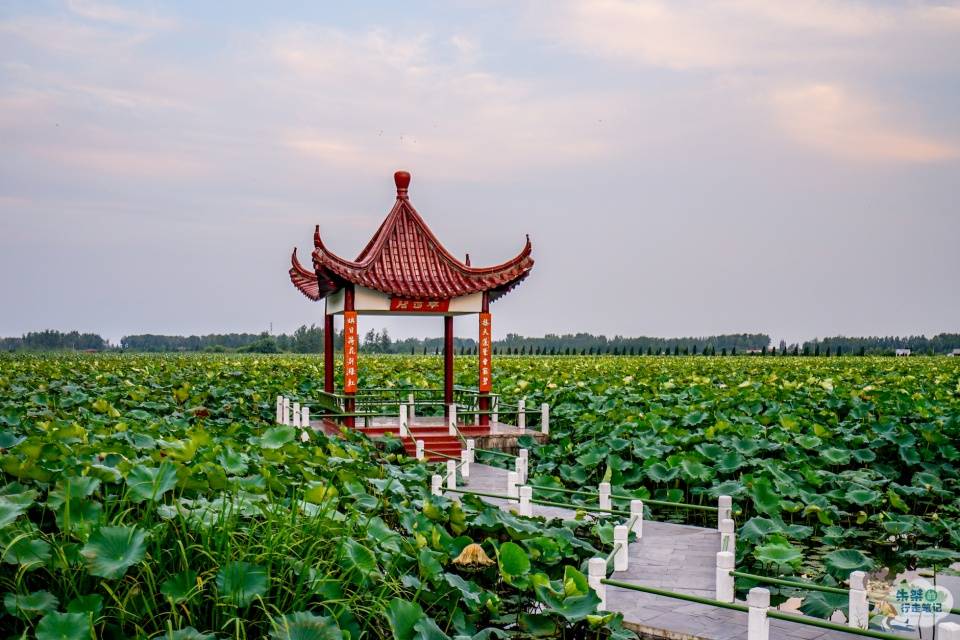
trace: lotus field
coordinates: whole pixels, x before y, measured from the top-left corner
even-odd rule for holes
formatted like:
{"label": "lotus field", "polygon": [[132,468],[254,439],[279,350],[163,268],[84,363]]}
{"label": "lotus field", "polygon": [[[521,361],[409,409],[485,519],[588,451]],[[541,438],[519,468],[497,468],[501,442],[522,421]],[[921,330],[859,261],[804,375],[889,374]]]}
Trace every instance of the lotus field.
{"label": "lotus field", "polygon": [[[354,432],[335,438],[314,434],[304,443],[294,428],[274,425],[274,400],[279,393],[307,398],[322,385],[322,363],[317,357],[63,355],[0,357],[0,627],[5,638],[388,638],[631,637],[614,614],[599,614],[583,573],[587,558],[608,553],[612,524],[601,518],[532,522],[466,497],[462,504],[428,494],[433,467],[406,458],[398,440],[371,441]],[[547,401],[553,410],[549,443],[530,447],[531,483],[576,489],[610,481],[615,493],[713,505],[719,494],[733,495],[738,528],[737,565],[757,572],[837,585],[855,568],[894,574],[910,566],[944,568],[956,560],[960,541],[960,359],[698,357],[505,357],[494,360],[496,390],[506,398],[526,397],[530,408]],[[437,357],[361,356],[360,387],[439,387],[442,367]],[[694,511],[655,507],[648,517],[716,526]],[[805,612],[825,616],[846,603],[802,592]],[[477,378],[474,358],[459,358],[457,383],[473,387]],[[775,597],[798,595],[785,587]]]}

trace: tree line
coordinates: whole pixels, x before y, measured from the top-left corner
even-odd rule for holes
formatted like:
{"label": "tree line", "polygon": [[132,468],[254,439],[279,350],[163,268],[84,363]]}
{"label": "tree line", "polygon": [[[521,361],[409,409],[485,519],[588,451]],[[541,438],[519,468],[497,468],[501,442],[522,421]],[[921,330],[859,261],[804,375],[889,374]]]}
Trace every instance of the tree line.
{"label": "tree line", "polygon": [[[960,348],[960,333],[942,333],[930,338],[923,336],[854,337],[836,336],[787,345],[783,340],[775,347],[767,334],[728,334],[713,336],[672,338],[608,336],[583,333],[527,337],[512,333],[493,343],[494,355],[770,355],[797,356],[890,355],[897,349],[909,349],[915,354],[944,354]],[[187,336],[144,334],[124,336],[116,348],[98,334],[50,330],[28,333],[19,338],[0,338],[0,351],[118,350],[138,352],[244,352],[267,353],[322,353],[324,346],[323,327],[315,325],[303,325],[290,334],[242,333],[196,335]],[[361,340],[361,353],[410,354],[441,354],[443,349],[443,338],[408,338],[393,341],[387,330],[370,329]],[[454,350],[461,355],[476,355],[477,341],[471,338],[454,338]],[[343,350],[343,330],[334,335],[334,349]]]}

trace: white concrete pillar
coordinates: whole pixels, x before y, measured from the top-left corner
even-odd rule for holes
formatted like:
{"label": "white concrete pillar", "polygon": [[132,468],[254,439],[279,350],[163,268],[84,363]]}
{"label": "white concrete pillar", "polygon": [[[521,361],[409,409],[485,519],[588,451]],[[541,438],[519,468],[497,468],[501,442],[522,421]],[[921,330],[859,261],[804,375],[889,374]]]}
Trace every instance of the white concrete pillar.
{"label": "white concrete pillar", "polygon": [[475,440],[471,438],[466,440],[467,449],[471,451],[475,450]]}
{"label": "white concrete pillar", "polygon": [[606,586],[601,582],[606,576],[606,559],[594,557],[588,560],[588,584],[595,592],[600,601],[598,609],[602,611],[606,611]]}
{"label": "white concrete pillar", "polygon": [[614,527],[614,534],[613,541],[614,545],[617,550],[614,556],[614,571],[627,571],[629,564],[629,555],[628,542],[629,530],[626,525],[618,525]]}
{"label": "white concrete pillar", "polygon": [[748,592],[747,603],[749,608],[748,615],[748,629],[747,640],[769,640],[769,619],[767,615],[770,603],[770,594],[769,590],[759,587],[754,587]]}
{"label": "white concrete pillar", "polygon": [[441,496],[442,494],[442,489],[443,477],[437,474],[433,474],[431,478],[431,491],[432,495]]}
{"label": "white concrete pillar", "polygon": [[447,472],[446,481],[447,489],[456,489],[457,464],[455,460],[447,460],[446,466]]}
{"label": "white concrete pillar", "polygon": [[448,428],[448,432],[450,436],[457,436],[457,407],[456,403],[451,403],[448,408],[449,413]]}
{"label": "white concrete pillar", "polygon": [[550,418],[549,405],[546,403],[541,403],[541,432],[546,435],[549,435],[550,429]]}
{"label": "white concrete pillar", "polygon": [[515,461],[515,470],[517,474],[519,484],[526,484],[526,465],[525,467],[526,459],[518,457],[514,459]]}
{"label": "white concrete pillar", "polygon": [[408,418],[411,423],[415,420],[415,398],[414,393],[408,393]]}
{"label": "white concrete pillar", "polygon": [[517,468],[520,475],[520,483],[524,484],[528,481],[529,459],[529,451],[524,448],[519,449],[517,461],[521,464],[521,468]]}
{"label": "white concrete pillar", "polygon": [[866,573],[862,571],[853,571],[849,577],[849,605],[848,626],[860,629],[867,629],[869,624],[869,611],[868,598],[866,588]]}
{"label": "white concrete pillar", "polygon": [[525,428],[526,421],[525,402],[525,398],[519,400],[518,403],[517,426],[522,429]]}
{"label": "white concrete pillar", "polygon": [[498,423],[499,419],[499,413],[498,415],[499,407],[499,396],[494,396],[492,399],[492,421],[491,419],[492,424]]}
{"label": "white concrete pillar", "polygon": [[284,396],[283,398],[282,415],[281,424],[286,425],[290,425],[290,418],[289,414],[290,410],[290,402],[288,397]]}
{"label": "white concrete pillar", "polygon": [[301,409],[301,427],[308,429],[311,427],[310,418],[310,411],[308,406],[303,406]]}
{"label": "white concrete pillar", "polygon": [[718,530],[719,530],[721,522],[726,519],[732,519],[732,499],[730,496],[722,495],[718,497]]}
{"label": "white concrete pillar", "polygon": [[461,474],[464,479],[466,484],[470,476],[470,467],[471,459],[470,461],[471,452],[465,449],[461,450]]}
{"label": "white concrete pillar", "polygon": [[283,399],[282,396],[278,395],[276,399],[276,414],[275,421],[278,425],[282,423]]}
{"label": "white concrete pillar", "polygon": [[599,486],[599,507],[602,509],[612,509],[611,490],[610,483],[606,482],[602,482]]}
{"label": "white concrete pillar", "polygon": [[301,427],[301,419],[300,402],[294,402],[292,412],[292,426],[297,427]]}
{"label": "white concrete pillar", "polygon": [[410,436],[408,425],[407,406],[402,404],[399,407],[399,434],[401,438]]}
{"label": "white concrete pillar", "polygon": [[937,633],[936,637],[940,640],[960,640],[960,624],[953,622],[941,622],[936,626]]}
{"label": "white concrete pillar", "polygon": [[718,601],[730,603],[734,602],[734,578],[730,573],[735,568],[735,556],[733,552],[729,551],[722,551],[717,553],[716,562],[715,596]]}
{"label": "white concrete pillar", "polygon": [[425,459],[424,446],[424,441],[417,439],[416,442],[416,456],[417,460],[423,461]]}
{"label": "white concrete pillar", "polygon": [[631,521],[633,519],[633,525],[632,529],[635,535],[638,540],[642,538],[643,530],[644,509],[642,500],[635,499],[630,502]]}
{"label": "white concrete pillar", "polygon": [[725,551],[736,552],[736,537],[734,521],[729,518],[720,521],[719,529],[720,533],[720,550]]}
{"label": "white concrete pillar", "polygon": [[518,476],[516,471],[509,471],[507,475],[507,496],[511,498],[519,498],[518,487]]}
{"label": "white concrete pillar", "polygon": [[531,504],[533,490],[531,486],[524,485],[519,487],[519,496],[520,502],[519,513],[521,516],[532,517],[532,502]]}

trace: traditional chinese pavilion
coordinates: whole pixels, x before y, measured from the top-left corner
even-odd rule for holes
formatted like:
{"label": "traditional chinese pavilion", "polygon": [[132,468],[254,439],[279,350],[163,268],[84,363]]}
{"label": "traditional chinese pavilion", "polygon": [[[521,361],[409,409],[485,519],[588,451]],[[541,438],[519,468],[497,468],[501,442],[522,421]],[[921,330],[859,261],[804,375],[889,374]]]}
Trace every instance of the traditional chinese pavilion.
{"label": "traditional chinese pavilion", "polygon": [[[491,325],[490,303],[507,293],[529,275],[533,265],[529,236],[518,255],[498,266],[472,267],[468,256],[462,262],[442,245],[410,202],[408,194],[410,173],[398,170],[394,175],[397,192],[395,204],[379,228],[354,261],[335,255],[325,245],[316,226],[311,269],[301,265],[294,248],[289,274],[294,286],[312,301],[325,301],[325,392],[334,393],[334,316],[343,315],[344,336],[343,393],[349,398],[356,395],[359,339],[358,315],[440,315],[444,320],[444,376],[443,403],[446,410],[454,399],[453,372],[454,353],[453,316],[479,313],[478,370],[479,409],[489,411],[489,394],[491,390]],[[489,415],[480,415],[480,425],[489,424]],[[352,411],[355,404],[348,399],[347,410]],[[348,426],[353,426],[353,420],[347,419]]]}

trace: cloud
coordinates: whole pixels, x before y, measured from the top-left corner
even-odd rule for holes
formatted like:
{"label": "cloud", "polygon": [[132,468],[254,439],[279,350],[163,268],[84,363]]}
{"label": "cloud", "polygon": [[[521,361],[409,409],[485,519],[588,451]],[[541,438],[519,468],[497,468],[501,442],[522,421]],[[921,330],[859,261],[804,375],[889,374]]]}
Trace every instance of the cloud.
{"label": "cloud", "polygon": [[772,104],[781,127],[797,143],[834,155],[859,161],[923,163],[934,162],[956,158],[960,152],[955,144],[910,131],[890,122],[883,107],[863,98],[852,95],[842,87],[828,84],[811,84],[778,90],[772,95]]}
{"label": "cloud", "polygon": [[[956,7],[915,4],[892,6],[876,3],[806,0],[791,2],[770,2],[766,0],[729,0],[706,3],[658,0],[569,0],[550,3],[550,10],[531,14],[530,28],[559,43],[591,56],[675,70],[758,70],[780,68],[787,63],[802,66],[825,61],[873,61],[890,56],[890,37],[900,34],[932,33],[955,38],[960,22]],[[931,52],[920,52],[930,60],[937,58]]]}
{"label": "cloud", "polygon": [[298,113],[279,134],[280,144],[316,160],[346,169],[382,173],[402,162],[440,176],[466,179],[481,173],[503,175],[528,166],[551,166],[580,163],[609,153],[613,145],[593,129],[593,114],[603,109],[605,95],[556,95],[546,86],[488,71],[477,65],[482,56],[476,43],[461,37],[442,38],[426,33],[406,34],[381,30],[351,31],[303,26],[276,31],[261,43],[270,66],[262,69],[257,81],[272,95],[315,106],[317,110]]}

